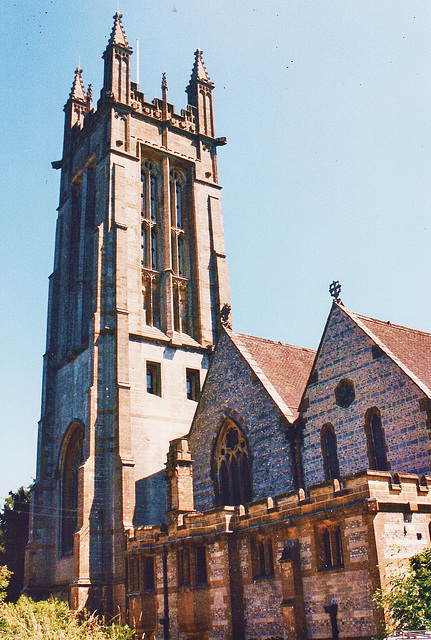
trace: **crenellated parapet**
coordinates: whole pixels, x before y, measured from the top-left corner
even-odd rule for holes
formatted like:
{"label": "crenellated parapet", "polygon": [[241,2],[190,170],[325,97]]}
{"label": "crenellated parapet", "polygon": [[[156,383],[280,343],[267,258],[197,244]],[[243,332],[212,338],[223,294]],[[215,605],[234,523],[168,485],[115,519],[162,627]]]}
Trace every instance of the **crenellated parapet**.
{"label": "crenellated parapet", "polygon": [[[134,83],[132,83],[131,98],[131,106],[136,114],[141,114],[155,120],[169,122],[169,125],[191,133],[196,133],[196,109],[189,105],[187,109],[182,109],[180,114],[175,112],[175,106],[170,103],[164,103],[162,99],[158,98],[154,98],[152,102],[147,102],[144,93],[139,91]],[[163,111],[166,104],[166,112]]]}
{"label": "crenellated parapet", "polygon": [[[142,544],[150,544],[154,537],[170,539],[178,536],[182,538],[189,535],[226,533],[243,530],[250,527],[284,523],[292,527],[296,520],[318,513],[324,513],[327,517],[333,512],[361,504],[367,513],[374,514],[381,512],[414,512],[431,513],[431,476],[418,477],[412,474],[393,474],[367,470],[343,479],[342,484],[337,480],[312,485],[306,493],[302,489],[251,502],[245,506],[225,506],[202,512],[190,512],[177,513],[166,528],[154,527],[143,527],[135,529],[135,538]],[[171,442],[170,461],[167,465],[167,476],[174,474],[182,462],[187,469],[191,460],[188,450],[183,448],[184,438]]]}
{"label": "crenellated parapet", "polygon": [[[235,620],[235,607],[239,607],[255,626],[255,637],[266,637],[267,629],[271,629],[272,637],[294,640],[304,637],[306,628],[312,631],[308,637],[320,637],[321,628],[330,628],[332,618],[353,637],[370,638],[381,629],[382,617],[373,604],[372,594],[385,583],[392,570],[429,544],[429,523],[431,511],[431,477],[372,471],[363,471],[351,476],[310,486],[308,490],[291,491],[251,502],[244,506],[226,506],[202,512],[173,513],[167,525],[137,528],[127,543],[126,558],[131,571],[139,562],[141,568],[154,561],[156,579],[151,592],[132,590],[133,584],[129,584],[129,603],[136,619],[153,605],[161,613],[165,595],[169,591],[169,623],[187,631],[200,629],[204,618],[211,639],[217,637],[214,631],[224,625],[224,637],[229,637],[228,620]],[[172,443],[167,467],[174,471],[181,460],[189,461],[187,440],[179,439]],[[319,606],[310,606],[316,597]],[[213,602],[225,603],[214,608]],[[265,620],[259,613],[265,610]]]}

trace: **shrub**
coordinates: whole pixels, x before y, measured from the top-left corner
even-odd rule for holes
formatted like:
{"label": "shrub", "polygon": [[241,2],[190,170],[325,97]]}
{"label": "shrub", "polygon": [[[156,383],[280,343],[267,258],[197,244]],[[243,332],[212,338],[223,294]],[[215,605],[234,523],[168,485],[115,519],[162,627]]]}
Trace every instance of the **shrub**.
{"label": "shrub", "polygon": [[7,589],[6,600],[16,602],[19,597],[23,587],[24,575],[24,558],[28,535],[29,511],[29,490],[22,487],[15,492],[10,491],[0,512],[0,565],[6,565],[11,572],[10,580]]}
{"label": "shrub", "polygon": [[389,589],[385,591],[378,591],[375,595],[375,600],[385,611],[390,619],[388,626],[388,631],[415,630],[431,629],[431,547],[410,558],[408,568],[404,575],[392,578]]}
{"label": "shrub", "polygon": [[71,611],[66,603],[53,600],[36,602],[25,596],[21,596],[16,604],[0,602],[0,640],[122,640],[129,640],[134,633],[129,627],[118,625],[105,626],[93,615],[82,612]]}
{"label": "shrub", "polygon": [[5,599],[10,578],[12,574],[7,568],[6,566],[0,566],[0,603],[2,603]]}

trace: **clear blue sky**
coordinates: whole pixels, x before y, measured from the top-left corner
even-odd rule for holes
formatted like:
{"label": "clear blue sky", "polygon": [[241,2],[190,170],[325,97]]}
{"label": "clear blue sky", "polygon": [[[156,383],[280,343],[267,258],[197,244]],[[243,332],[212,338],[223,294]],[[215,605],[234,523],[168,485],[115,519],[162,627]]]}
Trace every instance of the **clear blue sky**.
{"label": "clear blue sky", "polygon": [[[431,7],[430,1],[346,0],[120,0],[124,26],[131,46],[140,38],[140,87],[149,99],[160,95],[161,72],[167,72],[170,102],[182,109],[196,47],[203,49],[206,67],[215,85],[216,133],[229,139],[218,155],[231,282],[235,330],[316,348],[331,304],[327,287],[334,278],[342,281],[342,301],[354,311],[431,331],[430,215],[431,191]],[[2,155],[0,203],[1,211],[1,373],[2,405],[0,431],[0,501],[10,490],[29,483],[35,473],[36,434],[40,408],[41,373],[45,339],[47,285],[52,266],[59,175],[49,164],[61,158],[64,104],[71,88],[74,70],[80,60],[85,84],[92,83],[96,100],[100,92],[103,66],[102,57],[118,0],[2,0],[2,17],[0,138]]]}

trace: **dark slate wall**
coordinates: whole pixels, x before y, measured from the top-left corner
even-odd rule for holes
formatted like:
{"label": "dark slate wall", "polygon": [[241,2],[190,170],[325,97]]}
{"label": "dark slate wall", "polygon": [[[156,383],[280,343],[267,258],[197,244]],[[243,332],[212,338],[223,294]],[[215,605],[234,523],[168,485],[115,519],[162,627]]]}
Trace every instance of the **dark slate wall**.
{"label": "dark slate wall", "polygon": [[[398,471],[429,474],[429,440],[426,425],[427,415],[425,410],[424,395],[411,379],[386,355],[373,359],[372,349],[373,341],[341,310],[334,306],[317,362],[318,382],[309,386],[306,395],[310,404],[303,414],[306,419],[303,449],[304,472],[307,485],[324,480],[320,436],[320,430],[325,423],[332,423],[336,433],[341,476],[369,467],[364,423],[366,410],[376,406],[380,411],[387,444],[387,458],[392,472]],[[348,408],[340,408],[335,402],[334,390],[340,380],[345,377],[351,379],[355,385],[356,399]]]}
{"label": "dark slate wall", "polygon": [[280,423],[281,412],[258,380],[253,382],[252,370],[226,334],[222,334],[215,353],[208,373],[200,402],[190,431],[189,442],[193,460],[195,510],[202,510],[214,507],[214,489],[211,477],[211,456],[218,432],[228,417],[234,419],[244,431],[249,443],[252,457],[253,499],[257,499],[293,489],[293,483],[290,463],[289,446]]}

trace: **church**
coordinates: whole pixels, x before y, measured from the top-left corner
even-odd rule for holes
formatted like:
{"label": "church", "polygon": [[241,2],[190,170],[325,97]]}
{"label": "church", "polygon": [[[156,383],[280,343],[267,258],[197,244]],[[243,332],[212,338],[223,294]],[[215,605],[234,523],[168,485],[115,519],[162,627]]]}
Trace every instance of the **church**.
{"label": "church", "polygon": [[216,150],[227,142],[214,131],[213,84],[197,49],[187,90],[188,105],[179,112],[168,102],[166,77],[162,75],[161,96],[150,101],[131,77],[131,50],[118,11],[105,52],[103,88],[94,107],[91,84],[86,90],[78,67],[66,105],[62,159],[51,164],[61,172],[54,266],[49,282],[47,342],[44,358],[42,406],[38,433],[37,478],[32,490],[30,533],[26,556],[25,592],[35,597],[56,596],[77,609],[84,607],[107,615],[120,614],[145,640],[236,640],[369,639],[383,631],[383,612],[376,607],[372,596],[408,558],[430,544],[431,518],[430,431],[431,427],[431,334],[376,320],[348,310],[341,301],[338,283],[331,285],[333,300],[317,351],[241,334],[233,331]]}

